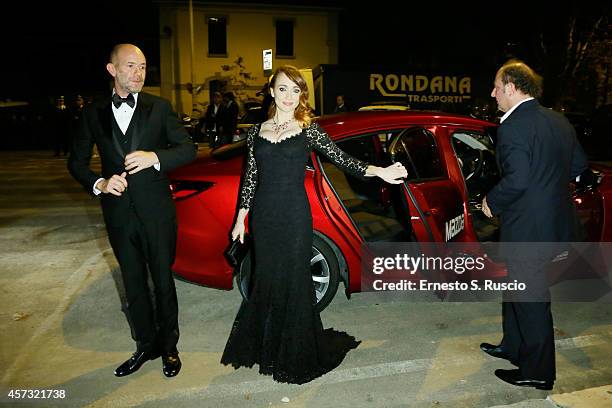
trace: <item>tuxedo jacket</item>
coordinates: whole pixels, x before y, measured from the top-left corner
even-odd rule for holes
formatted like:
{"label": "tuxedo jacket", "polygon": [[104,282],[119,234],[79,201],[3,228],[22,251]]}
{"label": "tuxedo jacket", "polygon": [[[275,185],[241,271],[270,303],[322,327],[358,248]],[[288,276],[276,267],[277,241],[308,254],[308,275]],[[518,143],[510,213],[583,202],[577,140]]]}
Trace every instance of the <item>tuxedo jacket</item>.
{"label": "tuxedo jacket", "polygon": [[223,112],[224,106],[222,102],[218,107],[216,114],[214,109],[215,107],[214,103],[211,103],[208,107],[204,118],[206,127],[206,130],[212,130],[214,127],[216,131],[219,131],[221,125],[220,121],[223,116]]}
{"label": "tuxedo jacket", "polygon": [[498,215],[501,223],[500,240],[507,242],[567,242],[575,239],[575,211],[571,197],[570,182],[588,168],[588,163],[584,152],[576,138],[574,128],[562,114],[541,106],[534,98],[518,106],[498,128],[496,154],[502,177],[500,181],[487,195],[487,202],[493,214]]}
{"label": "tuxedo jacket", "polygon": [[[220,115],[218,112],[217,117],[219,118],[218,127],[220,124],[222,134],[231,134],[233,135],[236,130],[237,126],[238,115],[239,111],[238,106],[235,101],[232,101],[231,104],[223,106],[223,109]],[[219,127],[217,130],[219,131]]]}
{"label": "tuxedo jacket", "polygon": [[348,112],[348,109],[344,103],[342,106],[338,106],[338,104],[334,109],[334,113],[339,113]]}
{"label": "tuxedo jacket", "polygon": [[[120,197],[109,194],[100,194],[102,209],[107,226],[121,226],[134,211],[143,222],[151,221],[171,220],[175,218],[175,211],[169,188],[169,179],[165,173],[193,160],[196,156],[196,147],[168,102],[161,98],[141,92],[138,96],[136,108],[126,133],[130,143],[125,142],[116,122],[111,107],[111,98],[91,104],[84,111],[76,137],[73,141],[68,167],[71,174],[92,195],[94,183],[101,177],[107,178],[125,171],[125,155],[136,150],[151,151],[156,153],[160,163],[160,171],[152,167],[131,175],[127,175],[128,188]],[[89,167],[94,143],[98,148],[102,163],[101,174],[95,172]]]}

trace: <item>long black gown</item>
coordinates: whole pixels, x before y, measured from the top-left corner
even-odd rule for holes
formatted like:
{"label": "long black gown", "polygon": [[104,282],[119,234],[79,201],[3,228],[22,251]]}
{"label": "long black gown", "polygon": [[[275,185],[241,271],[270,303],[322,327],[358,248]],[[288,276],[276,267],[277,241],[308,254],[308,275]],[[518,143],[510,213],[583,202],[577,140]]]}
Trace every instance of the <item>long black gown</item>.
{"label": "long black gown", "polygon": [[234,323],[220,363],[238,368],[242,366],[251,367],[257,362],[261,374],[272,375],[277,382],[301,384],[308,382],[337,367],[350,349],[356,348],[359,343],[346,333],[323,328],[319,314],[314,308],[316,297],[310,271],[312,236],[312,217],[304,185],[305,169],[310,151],[314,148],[322,153],[343,170],[354,175],[364,175],[367,165],[341,151],[318,124],[314,123],[300,133],[274,144],[259,135],[260,126],[254,126],[247,135],[248,157],[239,203],[240,208],[251,209],[255,269],[252,291],[248,301],[243,301]]}

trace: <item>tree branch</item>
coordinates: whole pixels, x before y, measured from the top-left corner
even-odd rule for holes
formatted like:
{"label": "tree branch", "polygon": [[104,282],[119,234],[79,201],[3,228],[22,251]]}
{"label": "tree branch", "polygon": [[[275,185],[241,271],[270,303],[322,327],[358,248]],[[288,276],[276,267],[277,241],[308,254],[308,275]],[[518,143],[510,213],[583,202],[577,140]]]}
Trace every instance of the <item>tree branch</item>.
{"label": "tree branch", "polygon": [[576,17],[571,15],[570,20],[570,25],[568,33],[568,44],[566,50],[566,55],[565,57],[566,63],[563,70],[562,75],[566,75],[569,69],[570,64],[573,59],[574,35],[575,29]]}
{"label": "tree branch", "polygon": [[588,47],[592,41],[596,31],[598,30],[599,26],[605,16],[601,16],[597,21],[590,32],[583,46],[579,49],[578,56],[576,63],[572,72],[572,77],[575,77],[577,71],[585,57],[586,53]]}

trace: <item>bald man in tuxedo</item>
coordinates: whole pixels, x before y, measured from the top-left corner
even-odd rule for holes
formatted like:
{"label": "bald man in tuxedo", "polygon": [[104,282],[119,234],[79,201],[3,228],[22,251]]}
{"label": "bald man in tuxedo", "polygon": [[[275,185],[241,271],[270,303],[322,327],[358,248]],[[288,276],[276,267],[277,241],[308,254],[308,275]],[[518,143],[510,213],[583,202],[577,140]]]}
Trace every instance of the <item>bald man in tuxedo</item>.
{"label": "bald man in tuxedo", "polygon": [[[134,373],[147,361],[162,357],[163,372],[168,378],[177,375],[181,367],[177,346],[179,337],[177,297],[171,267],[174,262],[177,230],[175,210],[166,173],[193,160],[196,156],[196,147],[168,102],[162,98],[141,92],[146,74],[146,58],[139,48],[131,44],[120,44],[113,48],[106,69],[113,78],[114,89],[107,99],[93,103],[84,110],[79,129],[73,143],[68,164],[69,171],[88,191],[100,199],[109,240],[120,267],[126,298],[124,309],[132,330],[132,336],[136,343],[136,352],[115,370],[114,374],[120,377]],[[96,144],[103,165],[101,174],[95,173],[90,167],[91,152]],[[147,283],[150,275],[155,296],[155,308]]]}

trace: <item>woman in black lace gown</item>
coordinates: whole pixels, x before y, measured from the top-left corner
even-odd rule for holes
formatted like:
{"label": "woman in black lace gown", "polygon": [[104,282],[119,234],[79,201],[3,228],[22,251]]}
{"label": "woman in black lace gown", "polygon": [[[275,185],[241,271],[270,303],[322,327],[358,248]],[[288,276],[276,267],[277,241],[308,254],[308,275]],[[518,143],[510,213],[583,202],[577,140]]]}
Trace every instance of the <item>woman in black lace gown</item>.
{"label": "woman in black lace gown", "polygon": [[240,307],[220,362],[236,367],[259,365],[259,373],[270,375],[278,382],[301,384],[311,381],[338,366],[348,351],[360,343],[346,333],[323,328],[319,313],[315,310],[316,298],[310,271],[311,246],[313,237],[311,212],[304,185],[305,169],[311,149],[315,149],[324,154],[346,173],[362,176],[377,176],[390,183],[399,184],[406,175],[406,169],[398,163],[385,168],[371,166],[348,155],[339,149],[320,126],[312,121],[312,114],[308,102],[308,89],[304,79],[296,68],[284,65],[275,72],[270,88],[273,99],[268,121],[251,128],[247,135],[248,157],[240,196],[237,220],[232,232],[232,239],[243,240],[246,214],[252,208],[252,231],[255,268],[251,295]]}

